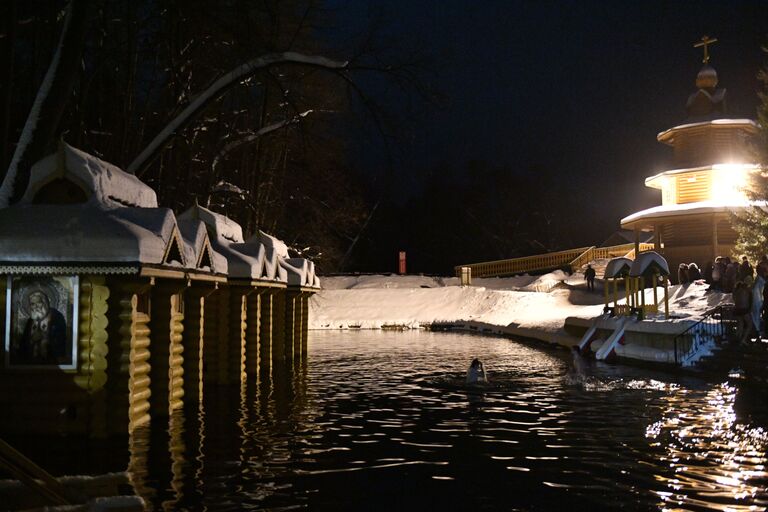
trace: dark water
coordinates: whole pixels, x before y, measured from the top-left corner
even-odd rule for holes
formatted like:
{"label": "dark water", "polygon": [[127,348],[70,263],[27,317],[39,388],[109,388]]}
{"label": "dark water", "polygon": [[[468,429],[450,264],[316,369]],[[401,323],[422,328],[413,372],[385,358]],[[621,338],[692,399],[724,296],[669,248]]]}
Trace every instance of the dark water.
{"label": "dark water", "polygon": [[[766,390],[735,383],[709,381],[650,370],[576,360],[567,352],[544,350],[507,339],[446,333],[310,332],[309,361],[292,375],[275,375],[272,384],[227,392],[207,389],[204,403],[173,418],[147,432],[132,437],[130,465],[136,485],[156,509],[177,510],[552,510],[763,510],[768,504],[765,451],[768,444]],[[473,356],[483,359],[493,383],[487,390],[465,389],[462,376]]]}

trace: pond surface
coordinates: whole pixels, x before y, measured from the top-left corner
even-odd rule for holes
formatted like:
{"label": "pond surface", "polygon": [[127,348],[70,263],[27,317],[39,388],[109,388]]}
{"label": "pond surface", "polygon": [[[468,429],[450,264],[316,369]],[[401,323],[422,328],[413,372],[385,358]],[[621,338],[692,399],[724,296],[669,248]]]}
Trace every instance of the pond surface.
{"label": "pond surface", "polygon": [[[281,382],[233,393],[206,389],[204,403],[166,422],[132,438],[130,465],[138,488],[157,509],[176,510],[495,510],[763,510],[768,504],[766,458],[768,410],[765,390],[735,383],[707,381],[666,372],[574,359],[570,352],[544,349],[504,338],[448,333],[360,331],[310,332],[309,361]],[[483,359],[492,383],[487,389],[467,389],[462,380],[472,357]]]}

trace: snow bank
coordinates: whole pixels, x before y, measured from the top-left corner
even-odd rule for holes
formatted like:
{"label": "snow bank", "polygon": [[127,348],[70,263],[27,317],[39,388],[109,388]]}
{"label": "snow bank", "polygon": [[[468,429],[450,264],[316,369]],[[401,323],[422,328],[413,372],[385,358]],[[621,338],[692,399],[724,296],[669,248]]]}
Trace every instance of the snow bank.
{"label": "snow bank", "polygon": [[[512,334],[533,337],[552,342],[565,335],[563,328],[565,317],[590,319],[601,314],[604,305],[602,292],[587,292],[582,274],[569,275],[555,273],[537,277],[498,278],[486,281],[494,287],[481,285],[484,280],[475,280],[473,286],[459,287],[455,278],[385,275],[347,276],[323,277],[324,290],[310,299],[310,329],[381,328],[391,326],[414,328],[440,322],[467,322]],[[730,295],[707,291],[708,286],[702,282],[672,286],[669,291],[671,313],[677,317],[686,318],[696,316],[729,299]],[[555,279],[559,285],[546,292],[536,292],[536,288],[545,289]],[[652,289],[646,291],[648,302],[652,301]]]}

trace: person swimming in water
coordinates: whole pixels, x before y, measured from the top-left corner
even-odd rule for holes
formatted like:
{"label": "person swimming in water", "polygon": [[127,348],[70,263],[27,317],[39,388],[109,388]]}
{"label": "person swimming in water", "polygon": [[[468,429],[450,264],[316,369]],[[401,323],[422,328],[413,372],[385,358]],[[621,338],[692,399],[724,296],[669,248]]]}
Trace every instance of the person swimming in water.
{"label": "person swimming in water", "polygon": [[467,371],[466,380],[466,384],[471,385],[484,384],[488,384],[488,381],[484,366],[482,362],[479,359],[475,358],[471,363],[470,367]]}

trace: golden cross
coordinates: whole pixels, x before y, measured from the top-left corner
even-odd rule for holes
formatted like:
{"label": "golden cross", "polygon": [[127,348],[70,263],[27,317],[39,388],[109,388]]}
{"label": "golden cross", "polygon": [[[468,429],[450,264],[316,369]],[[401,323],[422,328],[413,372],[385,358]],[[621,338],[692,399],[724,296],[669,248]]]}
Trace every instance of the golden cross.
{"label": "golden cross", "polygon": [[705,34],[701,39],[701,40],[693,45],[695,48],[702,47],[704,48],[704,52],[703,63],[706,64],[710,61],[709,60],[708,45],[715,43],[719,40],[715,39],[717,38],[711,39]]}

